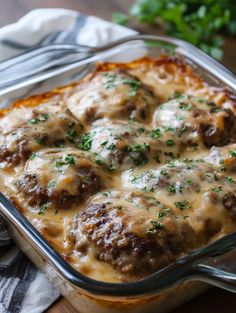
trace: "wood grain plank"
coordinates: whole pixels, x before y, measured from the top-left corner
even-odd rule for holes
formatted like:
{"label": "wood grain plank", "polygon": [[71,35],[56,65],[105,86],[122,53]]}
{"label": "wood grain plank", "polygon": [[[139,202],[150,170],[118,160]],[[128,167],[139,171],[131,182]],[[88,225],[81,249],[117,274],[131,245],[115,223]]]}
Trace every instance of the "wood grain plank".
{"label": "wood grain plank", "polygon": [[[61,297],[44,313],[79,313],[79,311],[75,310],[65,298]],[[94,313],[96,313],[95,311]]]}
{"label": "wood grain plank", "polygon": [[[230,313],[235,313],[236,294],[232,293],[216,288],[213,288],[208,291],[179,307],[175,309],[172,313]],[[51,306],[45,313],[80,313],[74,309],[65,298],[61,297],[58,301]]]}

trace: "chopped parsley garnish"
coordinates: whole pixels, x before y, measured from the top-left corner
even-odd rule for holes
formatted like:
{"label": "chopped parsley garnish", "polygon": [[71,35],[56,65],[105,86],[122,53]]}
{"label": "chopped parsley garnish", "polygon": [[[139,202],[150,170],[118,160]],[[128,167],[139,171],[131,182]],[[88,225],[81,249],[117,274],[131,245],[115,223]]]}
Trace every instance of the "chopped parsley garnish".
{"label": "chopped parsley garnish", "polygon": [[179,115],[178,114],[176,118],[178,119],[176,120],[183,120],[184,118],[184,116],[180,114]]}
{"label": "chopped parsley garnish", "polygon": [[169,132],[174,131],[174,128],[167,126],[162,126],[162,127],[165,132]]}
{"label": "chopped parsley garnish", "polygon": [[158,221],[151,221],[151,224],[157,229],[162,229],[164,225],[162,223]]}
{"label": "chopped parsley garnish", "polygon": [[131,183],[134,184],[138,183],[138,181],[142,179],[144,176],[145,178],[145,174],[146,176],[148,172],[146,171],[143,172],[139,174],[140,175],[135,176],[131,179]]}
{"label": "chopped parsley garnish", "polygon": [[101,143],[101,146],[106,146],[106,145],[108,142],[109,141],[105,141]]}
{"label": "chopped parsley garnish", "polygon": [[156,156],[153,156],[153,158],[158,164],[161,163],[160,158],[158,155],[154,155]]}
{"label": "chopped parsley garnish", "polygon": [[173,161],[169,161],[171,162],[168,162],[167,167],[172,168],[176,167],[176,165]]}
{"label": "chopped parsley garnish", "polygon": [[67,154],[67,155],[64,160],[56,161],[55,166],[58,170],[59,169],[63,166],[65,165],[69,165],[73,166],[75,163],[74,155],[72,154]]}
{"label": "chopped parsley garnish", "polygon": [[115,206],[114,208],[118,210],[122,210],[123,206]]}
{"label": "chopped parsley garnish", "polygon": [[151,221],[152,227],[147,229],[147,234],[149,235],[153,235],[155,234],[157,230],[161,230],[164,226],[161,222],[157,221]]}
{"label": "chopped parsley garnish", "polygon": [[[101,165],[103,163],[101,159],[99,158],[99,154],[98,153],[94,153],[94,158],[95,162],[97,165]],[[112,170],[116,169],[115,168],[114,169],[111,165],[109,169]]]}
{"label": "chopped parsley garnish", "polygon": [[222,187],[220,185],[219,187],[215,187],[211,188],[212,191],[218,193],[222,191]]}
{"label": "chopped parsley garnish", "polygon": [[177,208],[181,210],[183,210],[191,208],[193,206],[190,204],[191,203],[185,200],[181,201],[178,201],[174,203]]}
{"label": "chopped parsley garnish", "polygon": [[45,213],[46,208],[47,210],[48,204],[48,203],[44,204],[43,204],[39,206],[38,207],[38,214],[40,215],[44,215]]}
{"label": "chopped parsley garnish", "polygon": [[159,201],[154,197],[150,196],[146,196],[146,200],[147,198],[151,203],[152,205],[154,203],[156,205],[160,205],[160,201]]}
{"label": "chopped parsley garnish", "polygon": [[158,218],[162,219],[163,218],[167,215],[166,214],[170,212],[170,209],[168,208],[164,208],[166,209],[161,209],[163,210],[159,211],[157,215],[158,215]]}
{"label": "chopped parsley garnish", "polygon": [[55,167],[59,169],[67,163],[60,161],[56,161],[55,166]]}
{"label": "chopped parsley garnish", "polygon": [[138,152],[142,151],[143,147],[141,144],[137,144],[133,147],[135,148],[132,148],[132,151],[137,152]]}
{"label": "chopped parsley garnish", "polygon": [[192,185],[193,181],[189,179],[187,181],[186,179],[186,184],[191,185]]}
{"label": "chopped parsley garnish", "polygon": [[[96,157],[95,162],[97,165],[101,165],[102,163],[103,162],[99,159],[97,158]],[[112,170],[115,168],[111,167],[108,169]]]}
{"label": "chopped parsley garnish", "polygon": [[179,91],[175,91],[172,97],[173,98],[177,99],[183,97],[183,96]]}
{"label": "chopped parsley garnish", "polygon": [[232,157],[236,158],[236,151],[230,150],[229,152]]}
{"label": "chopped parsley garnish", "polygon": [[162,136],[161,132],[162,131],[158,128],[151,131],[151,138],[156,139],[161,137]]}
{"label": "chopped parsley garnish", "polygon": [[67,136],[69,140],[73,141],[78,135],[77,131],[72,128],[71,127],[68,131],[67,129],[66,136]]}
{"label": "chopped parsley garnish", "polygon": [[113,143],[111,144],[105,149],[109,150],[113,150],[115,148],[115,144]]}
{"label": "chopped parsley garnish", "polygon": [[225,180],[230,183],[235,183],[235,181],[231,176],[227,176],[226,178],[225,176]]}
{"label": "chopped parsley garnish", "polygon": [[148,160],[148,158],[144,155],[143,155],[139,157],[132,156],[133,161],[136,166],[144,165],[147,164]]}
{"label": "chopped parsley garnish", "polygon": [[32,160],[36,158],[37,157],[37,153],[35,152],[33,152],[30,158]]}
{"label": "chopped parsley garnish", "polygon": [[68,154],[65,158],[65,162],[70,165],[74,165],[75,163],[74,156],[72,154]]}
{"label": "chopped parsley garnish", "polygon": [[166,176],[168,173],[166,169],[161,169],[160,174],[162,176]]}
{"label": "chopped parsley garnish", "polygon": [[176,188],[174,184],[169,184],[168,188],[167,186],[167,191],[171,193],[176,193]]}
{"label": "chopped parsley garnish", "polygon": [[204,163],[206,161],[203,159],[197,159],[196,162],[199,163]]}
{"label": "chopped parsley garnish", "polygon": [[145,156],[145,152],[150,150],[150,145],[145,143],[143,145],[141,144],[137,144],[134,146],[133,147],[128,145],[125,147],[133,161],[136,166],[145,165],[148,161],[148,159],[146,155]]}
{"label": "chopped parsley garnish", "polygon": [[178,135],[179,138],[183,135],[186,130],[187,132],[187,127],[185,126],[183,127],[179,130]]}
{"label": "chopped parsley garnish", "polygon": [[116,81],[117,75],[108,73],[105,73],[101,76],[105,77],[106,81],[105,85],[105,89],[110,89],[115,87],[116,83]]}
{"label": "chopped parsley garnish", "polygon": [[47,142],[48,136],[47,134],[44,134],[40,137],[36,138],[36,142],[41,145],[44,144],[45,144],[46,140]]}
{"label": "chopped parsley garnish", "polygon": [[81,135],[81,136],[79,140],[78,148],[82,150],[86,151],[90,150],[92,143],[95,133],[88,133]]}
{"label": "chopped parsley garnish", "polygon": [[179,158],[179,154],[176,154],[176,156],[173,152],[169,151],[170,152],[164,152],[164,155],[168,157],[167,160],[168,162],[172,160],[173,159]]}
{"label": "chopped parsley garnish", "polygon": [[149,151],[150,151],[151,148],[149,144],[148,143],[144,143],[143,145],[146,150]]}
{"label": "chopped parsley garnish", "polygon": [[183,189],[183,186],[181,184],[177,184],[175,188],[176,188],[176,192],[181,193],[182,193]]}
{"label": "chopped parsley garnish", "polygon": [[28,123],[33,124],[37,124],[37,123],[46,121],[49,117],[48,114],[41,114],[36,117],[29,120],[28,119]]}
{"label": "chopped parsley garnish", "polygon": [[55,180],[51,180],[48,185],[48,188],[51,189],[55,187],[56,185],[56,181]]}
{"label": "chopped parsley garnish", "polygon": [[131,78],[129,79],[124,79],[122,80],[123,84],[131,86],[130,87],[129,95],[131,96],[135,96],[137,93],[137,92],[141,86],[141,81],[140,81],[136,79]]}
{"label": "chopped parsley garnish", "polygon": [[183,161],[183,162],[188,163],[192,163],[193,161],[193,159],[185,158]]}
{"label": "chopped parsley garnish", "polygon": [[175,144],[174,140],[170,139],[166,141],[166,145],[171,147],[172,146],[176,145]]}
{"label": "chopped parsley garnish", "polygon": [[145,132],[145,128],[141,127],[140,128],[139,127],[137,131],[138,135],[139,135]]}
{"label": "chopped parsley garnish", "polygon": [[111,195],[111,191],[106,191],[101,194],[107,197]]}

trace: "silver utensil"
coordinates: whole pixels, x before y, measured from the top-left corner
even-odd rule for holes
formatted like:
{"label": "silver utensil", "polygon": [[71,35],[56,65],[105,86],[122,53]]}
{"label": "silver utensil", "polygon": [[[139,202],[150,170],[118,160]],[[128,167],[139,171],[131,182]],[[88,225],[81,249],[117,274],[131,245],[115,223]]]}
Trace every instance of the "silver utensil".
{"label": "silver utensil", "polygon": [[[93,47],[82,45],[55,44],[44,46],[38,46],[29,50],[27,50],[22,54],[2,62],[0,62],[0,96],[12,91],[19,89],[58,75],[67,71],[75,68],[92,61],[92,59],[97,60],[100,54],[112,49],[118,48],[121,45],[133,41],[151,41],[162,40],[176,51],[181,50],[181,54],[186,54],[191,50],[192,52],[192,45],[180,40],[165,36],[141,35],[135,35],[120,39],[99,47]],[[217,64],[218,71],[216,76],[220,76],[221,70],[225,72],[225,68],[220,64],[201,51],[201,64],[206,64],[207,68],[211,63],[212,67],[211,70]],[[229,70],[227,74],[228,85],[235,86],[235,75]],[[195,62],[199,65],[199,50],[197,54],[192,56]]]}

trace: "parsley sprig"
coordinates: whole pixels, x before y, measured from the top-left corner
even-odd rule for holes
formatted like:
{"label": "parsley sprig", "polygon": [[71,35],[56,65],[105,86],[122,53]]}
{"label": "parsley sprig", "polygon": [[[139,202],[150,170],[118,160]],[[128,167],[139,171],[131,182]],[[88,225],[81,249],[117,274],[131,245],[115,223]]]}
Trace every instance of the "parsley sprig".
{"label": "parsley sprig", "polygon": [[88,133],[81,135],[81,136],[79,140],[78,148],[85,151],[89,151],[91,147],[93,139],[95,135],[95,133]]}
{"label": "parsley sprig", "polygon": [[113,19],[116,23],[124,25],[133,20],[137,20],[143,23],[148,23],[152,25],[161,24],[156,27],[164,26],[164,31],[168,34],[185,40],[197,46],[212,56],[217,59],[221,59],[223,54],[222,50],[223,40],[219,33],[223,32],[227,34],[236,35],[236,4],[235,0],[223,0],[219,1],[211,0],[185,0],[181,1],[177,0],[136,0],[134,4],[131,8],[128,15],[120,13],[113,13]]}

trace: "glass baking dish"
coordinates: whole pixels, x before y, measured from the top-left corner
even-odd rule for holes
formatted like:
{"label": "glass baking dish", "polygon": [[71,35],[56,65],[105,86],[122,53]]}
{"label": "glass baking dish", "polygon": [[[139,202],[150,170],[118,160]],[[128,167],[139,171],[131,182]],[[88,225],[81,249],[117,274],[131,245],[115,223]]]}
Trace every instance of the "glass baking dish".
{"label": "glass baking dish", "polygon": [[[80,313],[133,312],[137,313],[166,312],[195,296],[209,287],[209,283],[231,291],[236,291],[236,265],[234,261],[236,257],[236,233],[228,235],[208,246],[198,250],[180,259],[150,276],[140,281],[127,283],[109,283],[96,281],[85,276],[73,269],[48,243],[39,233],[5,197],[0,192],[0,213],[5,219],[14,240],[24,252],[32,261],[48,278]],[[188,63],[211,85],[228,88],[234,95],[236,90],[236,78],[234,74],[217,62],[193,46],[183,41],[168,37],[137,35],[120,41],[115,47],[107,49],[93,56],[89,56],[81,61],[55,71],[52,76],[49,72],[38,84],[33,79],[27,87],[23,87],[24,84],[8,89],[1,93],[1,99],[2,106],[7,106],[12,100],[45,91],[76,81],[87,74],[93,67],[96,61],[127,62],[145,56],[155,58],[164,53],[178,56]]]}

